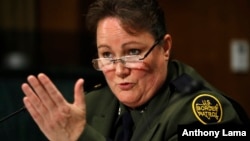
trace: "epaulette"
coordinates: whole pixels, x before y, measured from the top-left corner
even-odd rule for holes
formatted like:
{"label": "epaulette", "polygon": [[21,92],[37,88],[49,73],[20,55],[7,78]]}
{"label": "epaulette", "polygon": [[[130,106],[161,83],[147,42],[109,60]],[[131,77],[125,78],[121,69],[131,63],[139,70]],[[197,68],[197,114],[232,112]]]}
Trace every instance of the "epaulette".
{"label": "epaulette", "polygon": [[204,88],[203,83],[190,77],[188,74],[184,73],[183,74],[171,82],[171,84],[175,89],[177,91],[183,94],[193,93],[194,92],[200,89]]}
{"label": "epaulette", "polygon": [[93,84],[91,87],[90,85],[86,92],[87,93],[91,92],[92,91],[100,89],[107,85],[108,84],[104,82],[100,82],[100,83]]}
{"label": "epaulette", "polygon": [[100,83],[95,85],[94,86],[93,88],[95,89],[98,89],[102,87],[103,86],[102,83]]}

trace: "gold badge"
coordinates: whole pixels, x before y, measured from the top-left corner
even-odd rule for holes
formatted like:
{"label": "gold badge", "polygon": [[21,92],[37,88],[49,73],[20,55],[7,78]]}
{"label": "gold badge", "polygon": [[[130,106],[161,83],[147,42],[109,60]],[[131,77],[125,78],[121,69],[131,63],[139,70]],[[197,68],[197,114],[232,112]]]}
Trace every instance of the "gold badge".
{"label": "gold badge", "polygon": [[223,112],[222,109],[222,107],[220,101],[215,97],[209,94],[201,94],[197,96],[196,96],[192,103],[192,109],[196,117],[200,122],[204,124],[211,123],[218,123],[221,121]]}

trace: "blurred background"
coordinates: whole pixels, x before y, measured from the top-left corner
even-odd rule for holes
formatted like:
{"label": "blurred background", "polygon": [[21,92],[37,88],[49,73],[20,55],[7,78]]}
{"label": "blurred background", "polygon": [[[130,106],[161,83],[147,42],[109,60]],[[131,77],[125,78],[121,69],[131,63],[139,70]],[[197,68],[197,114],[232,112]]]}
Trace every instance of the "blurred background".
{"label": "blurred background", "polygon": [[[93,38],[90,37],[85,28],[84,18],[88,5],[94,0],[0,0],[0,118],[1,118],[22,107],[22,100],[23,94],[20,88],[21,84],[26,81],[27,75],[45,71],[56,83],[60,90],[64,92],[66,98],[70,101],[72,100],[73,85],[77,78],[82,77],[86,79],[86,90],[90,90],[95,85],[99,83],[103,83],[102,75],[98,72],[94,71],[91,65],[91,61],[95,54],[95,48]],[[249,68],[250,16],[250,0],[244,0],[158,0],[166,13],[167,27],[173,39],[173,46],[172,53],[173,57],[182,61],[192,66],[212,84],[219,89],[240,103],[250,116],[250,79]],[[46,140],[40,132],[38,128],[27,113],[21,113],[1,123],[0,124],[0,139],[4,138],[8,140]]]}

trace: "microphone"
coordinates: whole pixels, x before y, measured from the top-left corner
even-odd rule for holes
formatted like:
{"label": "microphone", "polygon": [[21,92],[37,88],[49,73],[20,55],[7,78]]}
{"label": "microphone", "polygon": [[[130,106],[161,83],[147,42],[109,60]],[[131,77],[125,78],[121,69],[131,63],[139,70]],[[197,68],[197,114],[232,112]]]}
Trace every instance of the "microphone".
{"label": "microphone", "polygon": [[18,110],[0,119],[0,123],[14,116],[19,113],[24,112],[22,111],[26,111],[26,107],[24,106],[22,107]]}

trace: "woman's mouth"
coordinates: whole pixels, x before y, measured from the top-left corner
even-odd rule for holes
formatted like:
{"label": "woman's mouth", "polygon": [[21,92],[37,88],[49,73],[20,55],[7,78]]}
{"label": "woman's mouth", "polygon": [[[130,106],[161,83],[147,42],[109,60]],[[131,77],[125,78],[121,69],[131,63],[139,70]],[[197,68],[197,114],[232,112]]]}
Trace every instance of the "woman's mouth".
{"label": "woman's mouth", "polygon": [[134,83],[119,83],[118,86],[121,90],[129,90],[133,88],[134,87]]}

